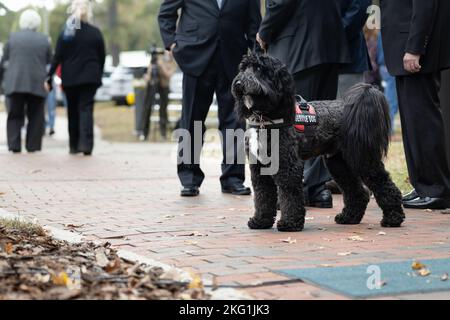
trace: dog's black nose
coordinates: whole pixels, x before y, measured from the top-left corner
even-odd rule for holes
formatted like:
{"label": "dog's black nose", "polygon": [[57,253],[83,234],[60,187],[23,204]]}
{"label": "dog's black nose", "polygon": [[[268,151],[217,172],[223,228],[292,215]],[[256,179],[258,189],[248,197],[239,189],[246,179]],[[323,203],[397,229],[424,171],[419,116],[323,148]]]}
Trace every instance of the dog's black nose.
{"label": "dog's black nose", "polygon": [[238,80],[234,83],[234,87],[235,91],[240,92],[244,91],[243,90],[243,85],[241,81],[239,80]]}

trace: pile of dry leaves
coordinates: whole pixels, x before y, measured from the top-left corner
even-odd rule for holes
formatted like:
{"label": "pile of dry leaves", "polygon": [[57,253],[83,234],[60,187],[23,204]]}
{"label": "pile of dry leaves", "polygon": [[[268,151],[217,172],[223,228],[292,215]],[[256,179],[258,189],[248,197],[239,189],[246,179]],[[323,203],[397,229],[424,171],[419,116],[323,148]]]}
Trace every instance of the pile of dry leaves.
{"label": "pile of dry leaves", "polygon": [[100,246],[91,243],[75,245],[57,241],[49,236],[41,228],[31,225],[25,225],[21,223],[0,221],[0,300],[9,299],[100,299],[104,300],[119,299],[204,299],[208,298],[199,282],[185,283],[178,282],[172,272],[164,273],[163,269],[133,263],[119,258],[116,251],[107,244]]}

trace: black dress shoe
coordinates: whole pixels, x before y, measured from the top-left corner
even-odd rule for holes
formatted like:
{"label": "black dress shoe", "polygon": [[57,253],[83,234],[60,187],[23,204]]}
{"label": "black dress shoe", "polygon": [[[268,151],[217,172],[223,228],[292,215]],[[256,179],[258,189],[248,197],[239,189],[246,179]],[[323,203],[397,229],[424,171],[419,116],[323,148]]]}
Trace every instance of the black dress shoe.
{"label": "black dress shoe", "polygon": [[331,190],[325,189],[319,193],[315,196],[310,198],[309,201],[306,202],[306,206],[310,207],[323,208],[333,208],[333,202]]}
{"label": "black dress shoe", "polygon": [[222,187],[222,192],[226,194],[238,195],[242,196],[247,195],[251,195],[251,189],[247,187],[246,187],[242,184],[237,184],[230,186],[226,187]]}
{"label": "black dress shoe", "polygon": [[414,188],[412,191],[405,195],[403,197],[402,201],[404,202],[408,202],[415,199],[420,197],[416,190]]}
{"label": "black dress shoe", "polygon": [[70,149],[69,154],[71,155],[75,155],[81,153],[79,150],[74,149]]}
{"label": "black dress shoe", "polygon": [[333,194],[339,195],[343,193],[342,192],[339,186],[336,182],[335,180],[331,180],[325,184],[326,188],[331,191],[332,195]]}
{"label": "black dress shoe", "polygon": [[197,187],[183,187],[183,189],[181,191],[181,196],[184,197],[195,197],[199,195],[200,193],[199,188]]}
{"label": "black dress shoe", "polygon": [[423,210],[427,209],[434,210],[438,210],[450,208],[450,203],[449,199],[441,198],[419,197],[412,200],[404,202],[404,207],[410,209],[419,209]]}

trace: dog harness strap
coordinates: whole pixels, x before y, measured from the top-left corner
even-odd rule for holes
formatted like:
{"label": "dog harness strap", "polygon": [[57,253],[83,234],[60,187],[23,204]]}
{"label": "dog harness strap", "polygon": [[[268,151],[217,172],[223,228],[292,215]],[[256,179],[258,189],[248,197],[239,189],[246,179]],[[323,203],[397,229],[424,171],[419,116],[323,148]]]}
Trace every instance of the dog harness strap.
{"label": "dog harness strap", "polygon": [[250,128],[259,129],[278,129],[286,127],[289,127],[290,125],[285,123],[284,119],[276,119],[274,120],[268,119],[263,116],[259,115],[255,115],[255,116],[249,119],[248,124]]}
{"label": "dog harness strap", "polygon": [[304,99],[300,96],[296,96],[295,124],[294,125],[295,129],[300,133],[303,133],[308,136],[313,135],[314,131],[314,127],[318,125],[318,121],[316,112],[313,106],[311,105]]}

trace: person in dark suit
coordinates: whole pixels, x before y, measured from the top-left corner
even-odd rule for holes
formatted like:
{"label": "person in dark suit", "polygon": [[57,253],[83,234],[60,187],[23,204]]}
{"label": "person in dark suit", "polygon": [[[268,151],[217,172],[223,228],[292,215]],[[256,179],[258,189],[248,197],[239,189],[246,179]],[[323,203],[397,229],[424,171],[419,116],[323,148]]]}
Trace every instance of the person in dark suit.
{"label": "person in dark suit", "polygon": [[351,63],[347,64],[341,66],[339,79],[338,92],[338,96],[342,97],[353,85],[364,81],[364,73],[370,69],[370,61],[366,41],[364,36],[363,29],[368,17],[367,9],[372,4],[372,0],[339,0],[342,18],[350,52],[351,58]]}
{"label": "person in dark suit", "polygon": [[52,77],[61,63],[62,69],[62,84],[67,99],[68,107],[70,154],[84,153],[87,157],[91,155],[94,147],[94,121],[93,117],[94,99],[97,90],[102,84],[102,78],[105,60],[105,46],[103,37],[101,31],[97,28],[89,23],[90,9],[90,4],[88,0],[79,0],[72,3],[73,10],[79,14],[80,26],[74,26],[67,24],[64,30],[59,37],[57,43],[54,57],[48,77],[48,85],[50,90]]}
{"label": "person in dark suit", "polygon": [[449,31],[450,11],[450,0],[381,0],[382,37],[386,63],[389,72],[396,77],[404,145],[410,180],[414,190],[403,198],[405,208],[428,209],[442,209],[450,206],[450,172],[447,162],[444,141],[444,127],[439,96],[441,81],[441,71],[450,68],[450,35]]}
{"label": "person in dark suit", "polygon": [[4,88],[8,112],[7,125],[7,134],[9,150],[14,153],[20,153],[22,148],[21,132],[25,122],[25,114],[28,121],[27,125],[26,148],[27,152],[36,152],[42,150],[42,140],[45,129],[45,99],[47,95],[44,85],[46,74],[46,69],[52,58],[51,46],[47,37],[37,31],[41,24],[41,18],[35,10],[26,10],[21,15],[19,23],[21,30],[12,34],[5,46],[4,54],[0,63],[0,85],[4,74]]}
{"label": "person in dark suit", "polygon": [[[257,38],[261,46],[267,49],[269,54],[281,60],[293,75],[297,93],[301,95],[308,100],[335,100],[337,95],[339,72],[341,64],[351,62],[346,35],[344,30],[339,3],[334,0],[266,0],[266,14],[259,31]],[[332,179],[321,157],[305,162],[305,189],[307,193],[306,202],[309,206],[328,208],[332,207],[332,194],[324,185]]]}
{"label": "person in dark suit", "polygon": [[[234,111],[234,100],[231,93],[231,84],[238,71],[238,66],[243,57],[249,50],[254,48],[256,34],[261,21],[260,0],[165,0],[161,5],[158,19],[161,33],[166,49],[171,50],[177,62],[184,74],[183,85],[183,107],[180,127],[189,131],[193,141],[197,140],[194,134],[194,123],[200,123],[201,131],[205,130],[204,124],[215,92],[218,100],[219,128],[224,138],[223,144],[224,161],[222,167],[221,183],[223,192],[241,195],[249,195],[251,190],[243,185],[245,178],[245,164],[238,164],[237,157],[237,148],[243,149],[243,142],[236,144],[226,138],[226,130],[245,129],[245,123],[239,122]],[[178,166],[178,175],[183,187],[181,196],[197,196],[201,185],[204,179],[204,174],[199,166],[200,148],[192,146],[190,161],[183,160]],[[226,160],[228,151],[234,151],[235,158],[233,164]]]}
{"label": "person in dark suit", "polygon": [[441,90],[440,94],[441,98],[445,128],[446,135],[446,139],[447,159],[449,167],[450,167],[450,89],[449,91],[450,85],[450,68],[442,73],[442,81]]}

